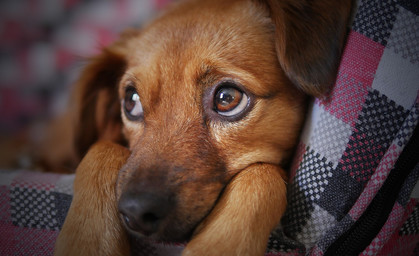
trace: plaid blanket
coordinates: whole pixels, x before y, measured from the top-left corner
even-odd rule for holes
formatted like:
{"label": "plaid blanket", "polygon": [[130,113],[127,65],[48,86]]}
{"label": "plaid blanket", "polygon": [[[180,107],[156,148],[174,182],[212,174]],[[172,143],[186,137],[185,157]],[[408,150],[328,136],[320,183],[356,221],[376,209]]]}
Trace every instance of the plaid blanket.
{"label": "plaid blanket", "polygon": [[[418,124],[419,118],[419,2],[412,0],[360,0],[341,63],[335,86],[329,97],[314,100],[291,169],[288,198],[289,205],[281,224],[272,234],[269,241],[266,255],[419,255],[419,186],[415,186],[419,178]],[[71,202],[73,175],[47,174],[20,170],[0,172],[0,255],[51,255],[53,245]],[[149,244],[139,241],[138,255],[180,255],[182,245]]]}
{"label": "plaid blanket", "polygon": [[340,66],[336,83],[330,96],[325,99],[316,99],[313,103],[310,116],[302,135],[291,172],[288,199],[289,205],[282,222],[282,228],[273,233],[268,248],[271,255],[287,253],[316,255],[419,255],[419,191],[413,189],[419,178],[419,132],[417,127],[419,113],[419,1],[360,0]]}
{"label": "plaid blanket", "polygon": [[68,210],[72,199],[74,175],[66,175],[50,174],[19,170],[7,171],[3,170],[0,174],[0,255],[52,255],[55,242]]}

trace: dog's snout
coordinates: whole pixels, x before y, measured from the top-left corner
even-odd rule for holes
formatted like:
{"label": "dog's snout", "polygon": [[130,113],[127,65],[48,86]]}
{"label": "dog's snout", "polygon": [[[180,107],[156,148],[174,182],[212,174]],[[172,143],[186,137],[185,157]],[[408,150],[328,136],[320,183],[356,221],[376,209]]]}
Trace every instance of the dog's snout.
{"label": "dog's snout", "polygon": [[119,201],[118,208],[126,227],[131,231],[135,233],[139,233],[145,236],[150,236],[157,232],[158,232],[160,226],[164,220],[169,214],[173,206],[173,204],[169,197],[150,193],[140,193],[127,193],[122,195]]}

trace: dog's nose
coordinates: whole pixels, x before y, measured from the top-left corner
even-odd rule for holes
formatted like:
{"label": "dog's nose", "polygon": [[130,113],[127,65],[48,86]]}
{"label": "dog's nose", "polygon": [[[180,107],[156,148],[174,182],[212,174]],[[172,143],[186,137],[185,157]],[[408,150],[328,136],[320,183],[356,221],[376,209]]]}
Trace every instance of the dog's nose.
{"label": "dog's nose", "polygon": [[127,228],[134,232],[137,232],[145,236],[149,236],[157,232],[162,222],[168,215],[173,205],[169,197],[150,193],[134,193],[123,193],[119,201],[118,208],[126,225]]}

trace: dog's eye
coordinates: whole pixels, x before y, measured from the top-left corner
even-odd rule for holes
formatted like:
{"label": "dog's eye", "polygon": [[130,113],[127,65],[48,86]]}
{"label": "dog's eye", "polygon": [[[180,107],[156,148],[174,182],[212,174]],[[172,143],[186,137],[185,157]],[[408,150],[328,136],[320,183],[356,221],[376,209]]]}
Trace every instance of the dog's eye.
{"label": "dog's eye", "polygon": [[123,101],[123,105],[125,113],[128,118],[129,119],[134,121],[139,119],[143,117],[143,109],[142,104],[141,104],[139,95],[136,90],[132,87],[127,87],[126,91],[125,92],[125,96]]}
{"label": "dog's eye", "polygon": [[233,87],[229,86],[224,86],[226,87],[222,87],[216,91],[214,101],[214,110],[219,114],[227,117],[231,117],[239,114],[245,110],[248,105],[248,96],[243,92]]}

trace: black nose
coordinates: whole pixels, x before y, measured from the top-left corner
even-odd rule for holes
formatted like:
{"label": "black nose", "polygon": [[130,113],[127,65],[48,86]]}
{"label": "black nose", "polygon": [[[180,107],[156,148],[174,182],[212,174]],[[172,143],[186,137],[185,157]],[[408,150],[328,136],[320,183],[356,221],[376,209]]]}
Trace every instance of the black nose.
{"label": "black nose", "polygon": [[157,233],[161,224],[171,211],[173,204],[168,196],[166,196],[144,192],[128,192],[122,194],[118,204],[118,208],[126,225],[127,228],[134,232],[147,236]]}

